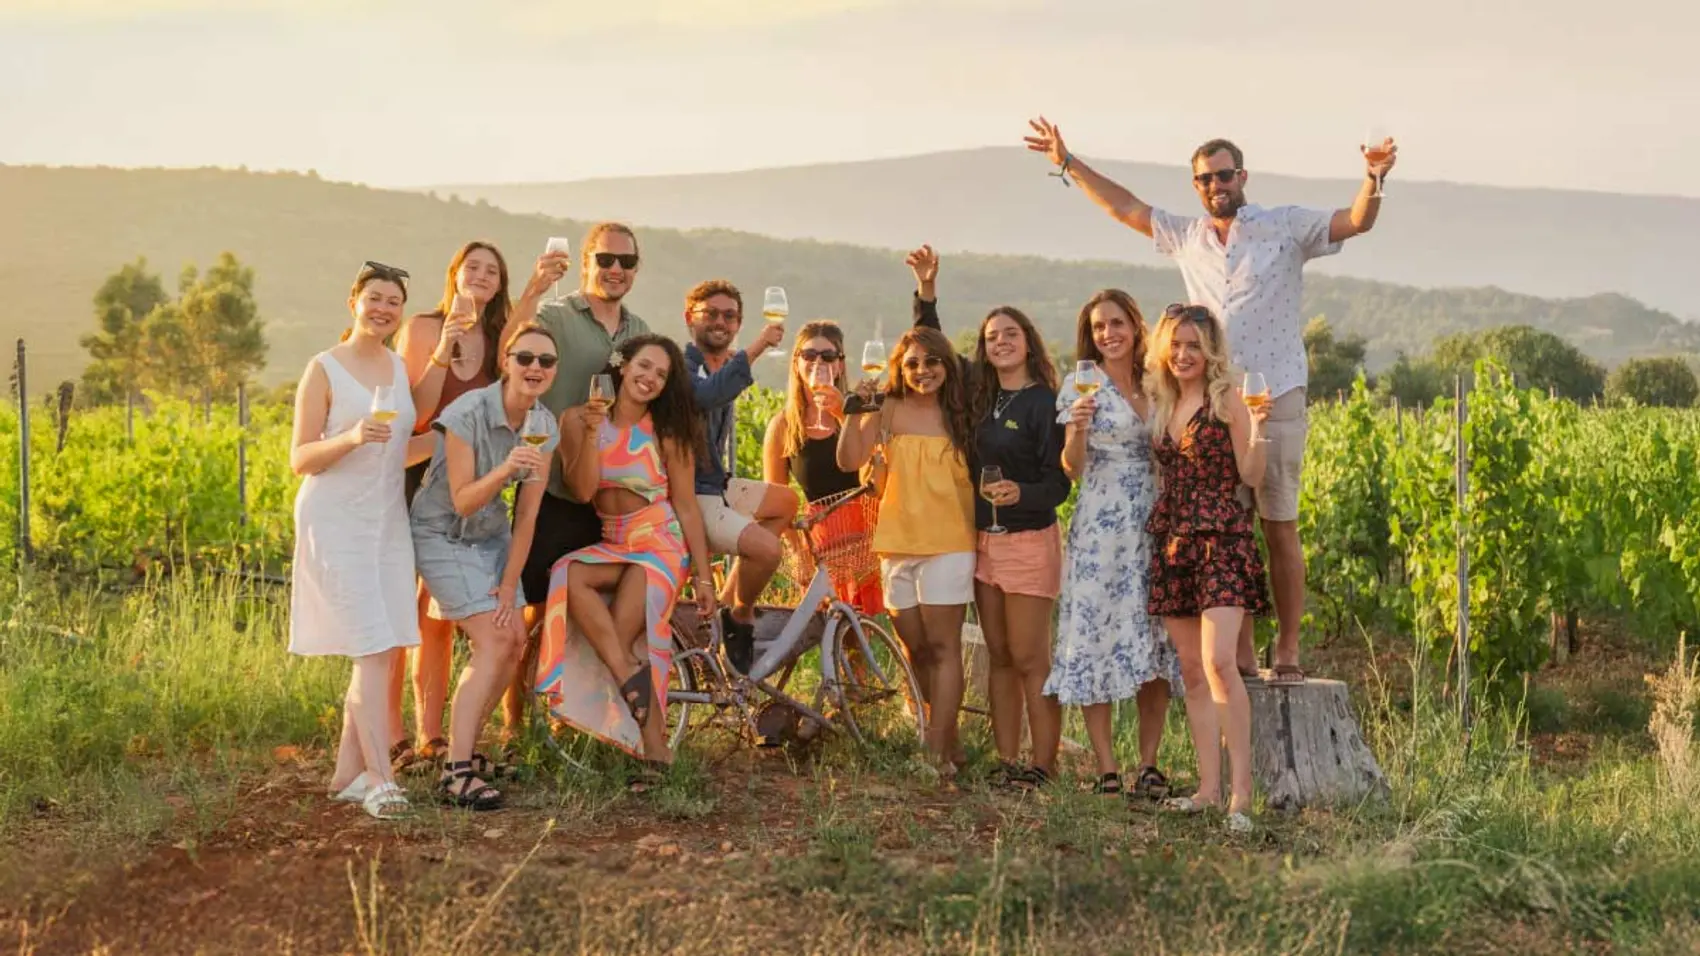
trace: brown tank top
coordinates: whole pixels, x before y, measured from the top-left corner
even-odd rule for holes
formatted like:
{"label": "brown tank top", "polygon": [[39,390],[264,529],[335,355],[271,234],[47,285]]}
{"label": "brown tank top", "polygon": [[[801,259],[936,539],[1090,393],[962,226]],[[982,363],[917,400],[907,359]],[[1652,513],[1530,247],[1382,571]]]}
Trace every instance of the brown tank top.
{"label": "brown tank top", "polygon": [[[494,379],[487,373],[485,364],[481,364],[473,376],[467,379],[458,378],[453,368],[445,370],[445,378],[437,405],[433,412],[416,424],[415,434],[422,434],[429,430],[443,409],[460,396],[493,383]],[[439,310],[416,317],[428,317],[441,321],[445,317]],[[492,354],[495,347],[486,337],[486,355]]]}

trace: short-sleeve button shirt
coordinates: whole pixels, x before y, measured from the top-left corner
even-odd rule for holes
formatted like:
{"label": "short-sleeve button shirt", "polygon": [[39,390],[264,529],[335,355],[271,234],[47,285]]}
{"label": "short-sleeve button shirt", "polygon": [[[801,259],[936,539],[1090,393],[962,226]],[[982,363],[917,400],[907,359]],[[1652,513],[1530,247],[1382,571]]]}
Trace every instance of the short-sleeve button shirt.
{"label": "short-sleeve button shirt", "polygon": [[[474,475],[482,477],[501,465],[519,441],[519,433],[508,424],[502,396],[503,383],[499,382],[465,393],[442,410],[432,427],[440,432],[454,435],[467,443],[474,451]],[[457,536],[477,538],[487,537],[485,531],[508,525],[507,508],[499,495],[474,515],[463,518],[455,513],[446,468],[446,438],[438,442],[420,489],[412,505],[413,524]],[[548,440],[538,449],[550,457],[559,442],[558,427],[552,415],[537,416],[548,421]]]}
{"label": "short-sleeve button shirt", "polygon": [[1273,398],[1307,384],[1308,364],[1302,338],[1302,268],[1310,259],[1339,252],[1342,243],[1328,241],[1333,211],[1292,206],[1266,208],[1248,203],[1237,212],[1224,245],[1206,217],[1179,216],[1154,208],[1151,212],[1152,235],[1158,252],[1177,261],[1191,303],[1208,307],[1221,319],[1228,334],[1232,361],[1243,370],[1263,372]]}

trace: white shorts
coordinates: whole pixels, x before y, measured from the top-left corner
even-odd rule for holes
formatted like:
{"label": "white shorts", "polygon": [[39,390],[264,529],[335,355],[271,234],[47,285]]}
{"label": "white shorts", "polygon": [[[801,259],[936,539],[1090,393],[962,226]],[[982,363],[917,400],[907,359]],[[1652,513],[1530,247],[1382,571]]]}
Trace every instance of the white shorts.
{"label": "white shorts", "polygon": [[698,499],[710,552],[716,554],[736,554],[738,541],[744,530],[755,521],[753,517],[766,493],[767,483],[750,479],[732,478],[723,497],[707,494],[700,494]]}
{"label": "white shorts", "polygon": [[893,611],[909,609],[921,604],[940,606],[965,605],[972,602],[976,556],[972,550],[929,556],[881,558],[882,581],[886,606]]}

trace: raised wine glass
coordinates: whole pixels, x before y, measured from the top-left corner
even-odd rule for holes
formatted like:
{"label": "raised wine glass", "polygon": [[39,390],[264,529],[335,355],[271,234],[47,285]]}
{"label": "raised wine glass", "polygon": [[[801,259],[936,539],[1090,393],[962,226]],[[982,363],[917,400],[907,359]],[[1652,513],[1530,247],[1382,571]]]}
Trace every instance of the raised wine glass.
{"label": "raised wine glass", "polygon": [[[1367,162],[1371,164],[1379,164],[1386,161],[1391,154],[1392,138],[1384,127],[1372,126],[1367,130],[1362,143],[1362,151]],[[1378,198],[1384,196],[1383,181],[1382,176],[1376,175],[1376,189],[1372,196]]]}

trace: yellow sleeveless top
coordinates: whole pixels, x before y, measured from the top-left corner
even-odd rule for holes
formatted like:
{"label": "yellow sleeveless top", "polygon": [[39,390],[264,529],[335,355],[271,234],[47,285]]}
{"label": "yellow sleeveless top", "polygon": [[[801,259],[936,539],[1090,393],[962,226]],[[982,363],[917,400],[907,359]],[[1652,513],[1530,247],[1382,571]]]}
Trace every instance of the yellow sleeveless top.
{"label": "yellow sleeveless top", "polygon": [[871,547],[877,554],[925,556],[976,550],[973,519],[974,491],[966,463],[946,436],[896,435],[886,442],[887,477]]}

